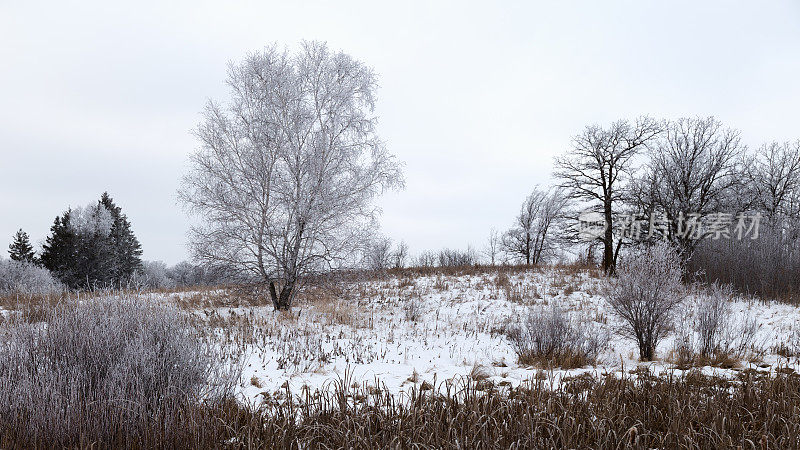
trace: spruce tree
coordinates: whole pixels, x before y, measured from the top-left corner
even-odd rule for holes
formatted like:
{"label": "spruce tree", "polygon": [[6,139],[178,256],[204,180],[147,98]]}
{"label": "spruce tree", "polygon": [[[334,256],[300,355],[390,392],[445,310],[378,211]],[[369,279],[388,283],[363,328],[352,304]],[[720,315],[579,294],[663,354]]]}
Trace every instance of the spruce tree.
{"label": "spruce tree", "polygon": [[71,287],[77,287],[81,282],[80,278],[76,270],[78,249],[77,242],[78,240],[76,235],[69,225],[71,209],[54,219],[54,222],[50,229],[50,234],[46,239],[40,258],[41,264],[59,278],[62,282]]}
{"label": "spruce tree", "polygon": [[111,246],[112,273],[114,278],[118,280],[124,279],[130,277],[137,270],[141,269],[141,259],[142,251],[140,243],[133,233],[130,223],[120,207],[116,205],[108,193],[104,192],[101,197],[100,204],[110,211],[113,218],[113,223],[110,234]]}
{"label": "spruce tree", "polygon": [[13,241],[9,246],[9,254],[11,259],[17,261],[34,262],[35,256],[28,234],[21,229],[19,229],[15,235]]}
{"label": "spruce tree", "polygon": [[69,210],[55,220],[43,249],[41,259],[43,265],[54,273],[62,282],[73,288],[90,288],[121,283],[141,267],[141,246],[132,231],[130,223],[108,194],[104,193],[97,203],[88,207]]}

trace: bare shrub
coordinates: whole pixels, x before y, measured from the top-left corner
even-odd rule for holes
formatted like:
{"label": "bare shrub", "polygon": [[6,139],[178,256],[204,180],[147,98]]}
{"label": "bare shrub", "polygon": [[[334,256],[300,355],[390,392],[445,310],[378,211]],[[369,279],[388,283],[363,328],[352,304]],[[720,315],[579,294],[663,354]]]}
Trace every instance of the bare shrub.
{"label": "bare shrub", "polygon": [[51,311],[44,324],[27,324],[7,325],[3,331],[7,338],[0,345],[0,430],[15,430],[15,436],[25,442],[43,441],[55,447],[71,447],[81,442],[109,443],[127,436],[134,440],[155,431],[166,436],[182,432],[178,423],[182,414],[202,399],[217,400],[230,395],[234,376],[225,376],[222,359],[199,340],[186,318],[173,308],[146,303],[139,300],[103,299],[63,305]]}
{"label": "bare shrub", "polygon": [[696,313],[695,330],[699,338],[698,342],[700,355],[704,357],[708,357],[727,350],[728,342],[720,342],[726,337],[730,324],[731,309],[730,304],[733,294],[731,287],[724,287],[714,283],[710,288],[707,295],[701,296]]}
{"label": "bare shrub", "polygon": [[169,277],[167,265],[161,261],[142,261],[141,270],[136,271],[129,280],[129,285],[135,289],[164,289],[175,288],[177,285],[175,281]]}
{"label": "bare shrub", "polygon": [[670,331],[675,309],[684,299],[685,291],[681,282],[682,266],[680,255],[667,243],[657,243],[652,245],[635,248],[623,259],[622,264],[618,269],[618,277],[612,281],[607,297],[607,301],[611,311],[624,322],[619,332],[637,342],[641,359],[645,361],[653,360],[658,342]]}
{"label": "bare shrub", "polygon": [[736,360],[750,356],[758,356],[764,351],[755,340],[760,326],[756,318],[749,313],[737,318],[733,313],[732,304],[734,297],[733,287],[714,283],[704,292],[698,294],[696,300],[684,313],[683,322],[676,327],[677,336],[675,346],[679,365],[694,365],[707,364],[724,366],[735,364]]}
{"label": "bare shrub", "polygon": [[781,344],[777,351],[781,355],[787,358],[794,358],[800,361],[800,320],[797,320],[793,325],[792,330],[787,342]]}
{"label": "bare shrub", "polygon": [[0,295],[18,295],[29,296],[33,295],[40,296],[61,293],[65,289],[62,283],[55,278],[48,270],[26,261],[0,260]]}
{"label": "bare shrub", "polygon": [[422,301],[417,297],[412,297],[406,301],[403,306],[404,315],[406,320],[412,322],[416,322],[421,318],[422,314]]}
{"label": "bare shrub", "polygon": [[768,220],[762,220],[758,232],[758,239],[705,239],[698,246],[689,262],[689,269],[693,272],[702,272],[706,281],[732,284],[737,291],[751,293],[767,299],[773,299],[795,305],[800,304],[800,230],[797,225],[798,220],[790,220],[780,223],[772,223]]}
{"label": "bare shrub", "polygon": [[453,267],[472,266],[478,263],[478,257],[475,251],[469,246],[466,251],[456,250],[446,248],[439,251],[437,258],[439,267]]}
{"label": "bare shrub", "polygon": [[509,326],[505,332],[521,363],[548,367],[557,366],[564,368],[581,367],[595,362],[601,350],[608,342],[608,335],[595,327],[590,327],[585,323],[581,323],[557,305],[554,304],[548,308],[542,307],[530,307],[521,324]]}

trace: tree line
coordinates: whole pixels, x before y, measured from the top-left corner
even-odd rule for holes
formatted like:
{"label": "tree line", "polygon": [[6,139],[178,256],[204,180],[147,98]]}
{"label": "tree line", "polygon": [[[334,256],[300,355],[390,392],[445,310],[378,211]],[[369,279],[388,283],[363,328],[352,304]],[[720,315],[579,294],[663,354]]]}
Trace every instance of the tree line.
{"label": "tree line", "polygon": [[15,235],[9,247],[9,255],[12,260],[37,265],[48,270],[67,287],[74,289],[86,289],[119,285],[132,277],[142,266],[142,252],[141,245],[133,232],[130,221],[106,191],[96,203],[83,207],[69,208],[54,219],[50,232],[37,256],[27,233],[20,229]]}

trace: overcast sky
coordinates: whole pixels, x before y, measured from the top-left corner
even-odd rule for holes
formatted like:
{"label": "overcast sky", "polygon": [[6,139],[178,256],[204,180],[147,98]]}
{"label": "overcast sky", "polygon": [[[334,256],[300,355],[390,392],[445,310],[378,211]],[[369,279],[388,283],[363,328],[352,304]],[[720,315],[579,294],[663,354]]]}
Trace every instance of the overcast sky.
{"label": "overcast sky", "polygon": [[754,147],[766,140],[800,139],[800,2],[765,2],[629,1],[505,2],[397,2],[385,7],[375,1],[353,2],[131,2],[129,6],[111,6],[120,2],[0,0],[0,249],[4,257],[13,232],[23,227],[38,245],[44,240],[54,217],[68,207],[89,204],[107,190],[127,214],[143,246],[145,259],[174,263],[187,258],[186,237],[189,221],[176,201],[177,182],[196,143],[190,133],[207,98],[226,99],[225,64],[270,43],[295,47],[302,39],[323,40],[374,67],[380,78],[377,109],[381,135],[390,151],[405,163],[406,190],[381,197],[383,232],[392,238],[407,240],[413,254],[428,248],[482,246],[491,227],[507,228],[525,195],[535,186],[551,183],[552,157],[569,149],[570,138],[586,125],[646,114],[668,118],[689,115],[715,115],[728,125],[742,130],[745,142]]}

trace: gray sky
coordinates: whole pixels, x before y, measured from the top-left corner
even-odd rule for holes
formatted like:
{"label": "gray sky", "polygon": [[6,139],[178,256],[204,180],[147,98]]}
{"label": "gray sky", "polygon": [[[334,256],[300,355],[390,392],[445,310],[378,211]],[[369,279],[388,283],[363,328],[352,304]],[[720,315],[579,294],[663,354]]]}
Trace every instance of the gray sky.
{"label": "gray sky", "polygon": [[127,6],[112,6],[113,1],[0,1],[0,251],[5,256],[12,234],[22,226],[37,244],[44,240],[54,217],[69,206],[87,205],[107,189],[127,214],[143,246],[145,258],[171,264],[186,258],[187,218],[176,203],[175,191],[187,157],[196,144],[190,133],[207,98],[225,99],[225,64],[273,42],[295,47],[301,39],[323,40],[374,67],[381,77],[377,111],[381,119],[380,132],[391,152],[406,163],[407,190],[382,197],[384,233],[396,240],[406,239],[413,254],[428,248],[482,246],[491,227],[506,229],[532,186],[549,184],[553,156],[569,149],[570,138],[586,125],[646,114],[668,118],[686,115],[713,115],[742,131],[745,142],[754,147],[766,140],[800,139],[800,2],[619,1],[519,2],[394,2],[390,7],[374,2],[132,2]]}

